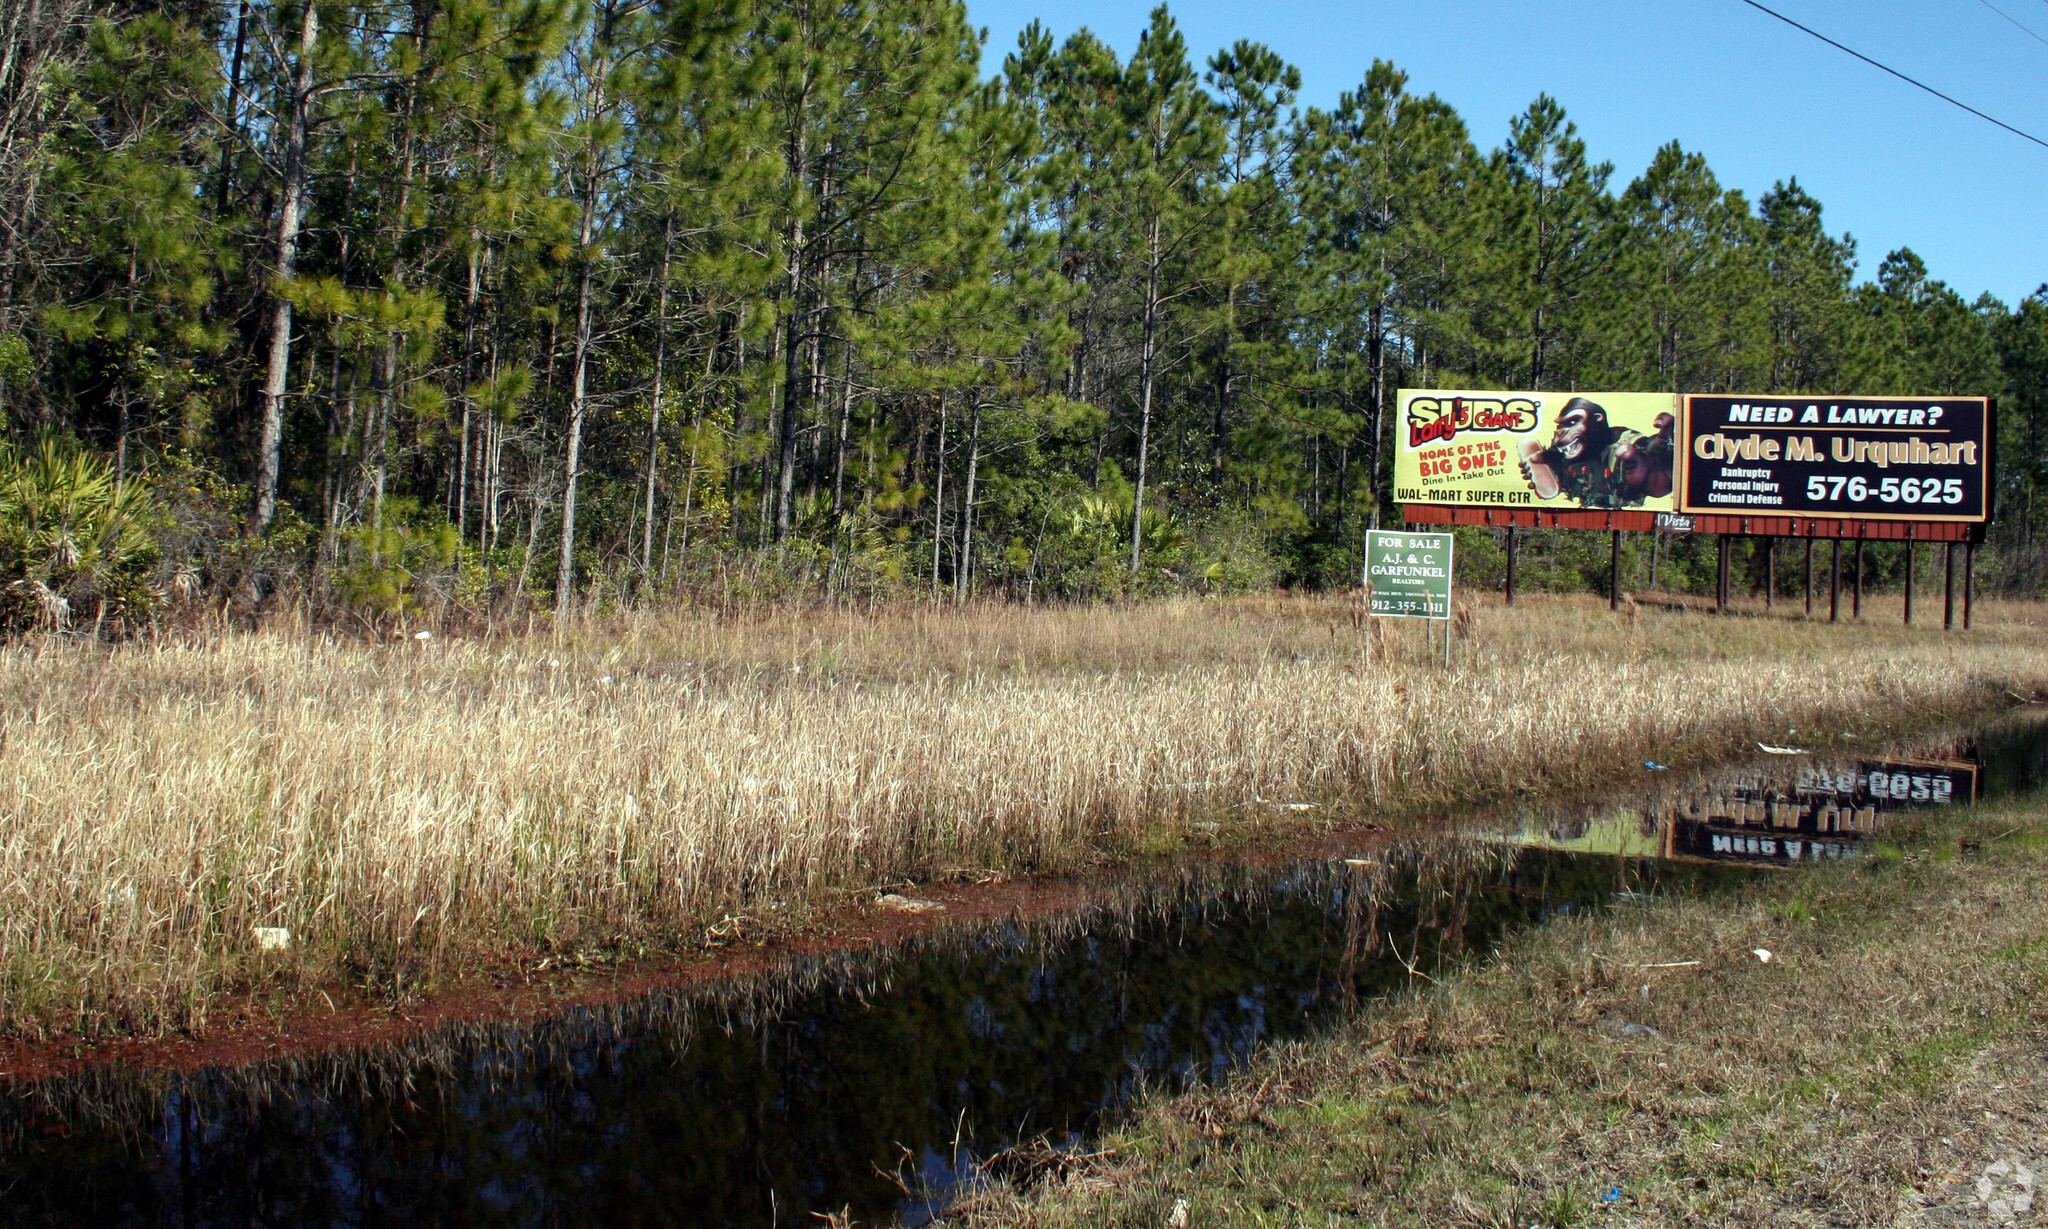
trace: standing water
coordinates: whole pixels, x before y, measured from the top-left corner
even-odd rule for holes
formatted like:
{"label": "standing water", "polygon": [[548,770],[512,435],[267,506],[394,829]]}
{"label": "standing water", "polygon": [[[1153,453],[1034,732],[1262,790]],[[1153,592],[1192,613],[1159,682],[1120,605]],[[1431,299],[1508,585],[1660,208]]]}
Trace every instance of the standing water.
{"label": "standing water", "polygon": [[1133,870],[1097,883],[1090,906],[1062,915],[962,930],[877,952],[797,963],[770,979],[655,994],[625,1007],[578,1009],[536,1023],[456,1027],[397,1046],[193,1074],[105,1071],[11,1088],[0,1106],[0,1225],[356,1226],[427,1224],[752,1226],[818,1224],[812,1213],[849,1211],[857,1222],[925,1222],[984,1157],[1036,1136],[1072,1144],[1144,1088],[1174,1089],[1224,1076],[1261,1046],[1306,1034],[1381,996],[1558,913],[1601,907],[1616,894],[1712,891],[1782,867],[1862,853],[1883,810],[2013,792],[2043,780],[2048,744],[2034,723],[2007,723],[1975,735],[1850,759],[1785,756],[1677,783],[1656,772],[1630,797],[1603,806],[1470,814],[1451,825],[1476,836],[1270,866],[1214,860]]}

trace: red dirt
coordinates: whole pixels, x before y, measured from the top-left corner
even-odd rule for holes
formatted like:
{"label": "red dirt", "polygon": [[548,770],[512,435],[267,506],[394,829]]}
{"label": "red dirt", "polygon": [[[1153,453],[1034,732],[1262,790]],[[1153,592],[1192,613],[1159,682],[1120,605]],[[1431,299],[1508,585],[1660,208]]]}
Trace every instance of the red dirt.
{"label": "red dirt", "polygon": [[[740,977],[768,975],[801,958],[894,946],[942,930],[1009,921],[1032,921],[1080,910],[1105,898],[1115,882],[1134,868],[1129,863],[1086,875],[916,885],[917,897],[945,905],[943,912],[899,913],[852,901],[831,911],[801,934],[711,949],[689,956],[619,965],[602,971],[549,972],[544,968],[507,963],[478,969],[476,979],[395,1005],[370,1001],[357,991],[332,986],[302,993],[295,1007],[278,1013],[252,1001],[221,1012],[221,1022],[196,1031],[141,1038],[24,1040],[0,1038],[0,1083],[41,1081],[103,1068],[187,1072],[398,1043],[453,1023],[527,1021],[579,1007],[619,1005],[658,992]],[[1385,844],[1380,824],[1362,824],[1279,842],[1196,854],[1198,861],[1256,868],[1358,852],[1362,841]],[[304,1005],[307,998],[323,999],[326,1010]]]}

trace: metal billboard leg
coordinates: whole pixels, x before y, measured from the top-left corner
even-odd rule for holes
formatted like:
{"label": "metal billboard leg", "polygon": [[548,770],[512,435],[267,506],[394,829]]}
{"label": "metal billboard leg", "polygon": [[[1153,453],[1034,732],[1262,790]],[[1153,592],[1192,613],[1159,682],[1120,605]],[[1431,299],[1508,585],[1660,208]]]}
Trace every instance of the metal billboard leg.
{"label": "metal billboard leg", "polygon": [[1943,630],[1951,630],[1953,625],[1955,601],[1955,572],[1954,563],[1955,551],[1953,542],[1945,543],[1944,562],[1944,607]]}
{"label": "metal billboard leg", "polygon": [[1972,541],[1965,544],[1963,611],[1963,626],[1966,631],[1971,629],[1974,600],[1974,556],[1976,543]]}
{"label": "metal billboard leg", "polygon": [[1839,622],[1842,564],[1841,540],[1837,538],[1832,541],[1830,573],[1829,618],[1830,623]]}
{"label": "metal billboard leg", "polygon": [[1613,530],[1611,536],[1610,581],[1610,610],[1618,610],[1619,602],[1620,561],[1622,530]]}
{"label": "metal billboard leg", "polygon": [[1805,617],[1811,619],[1813,612],[1814,586],[1814,540],[1809,532],[1804,545],[1804,593]]}
{"label": "metal billboard leg", "polygon": [[1506,568],[1505,601],[1507,605],[1512,606],[1515,600],[1517,551],[1517,528],[1511,524],[1507,527],[1506,550]]}
{"label": "metal billboard leg", "polygon": [[1864,591],[1865,571],[1865,542],[1860,536],[1856,541],[1854,551],[1854,571],[1852,599],[1852,620],[1860,618],[1860,609]]}
{"label": "metal billboard leg", "polygon": [[1775,601],[1777,551],[1778,537],[1774,536],[1767,539],[1766,562],[1766,611],[1774,610]]}
{"label": "metal billboard leg", "polygon": [[1914,591],[1917,556],[1916,557],[1917,542],[1909,538],[1906,544],[1906,566],[1904,586],[1904,608],[1903,621],[1904,625],[1910,627],[1912,623]]}

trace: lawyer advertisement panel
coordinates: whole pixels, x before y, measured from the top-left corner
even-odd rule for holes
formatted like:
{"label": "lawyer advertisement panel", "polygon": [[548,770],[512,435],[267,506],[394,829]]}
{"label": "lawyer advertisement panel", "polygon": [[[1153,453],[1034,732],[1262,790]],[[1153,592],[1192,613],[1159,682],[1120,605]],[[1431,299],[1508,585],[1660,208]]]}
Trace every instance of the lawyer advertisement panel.
{"label": "lawyer advertisement panel", "polygon": [[1676,398],[1669,394],[1400,390],[1394,479],[1396,500],[1410,504],[1528,508],[1550,511],[1635,509],[1656,512],[1673,511]]}
{"label": "lawyer advertisement panel", "polygon": [[1680,430],[1680,512],[1787,515],[1857,519],[1978,522],[1987,518],[1991,403],[1983,397],[1895,397],[1687,395]]}

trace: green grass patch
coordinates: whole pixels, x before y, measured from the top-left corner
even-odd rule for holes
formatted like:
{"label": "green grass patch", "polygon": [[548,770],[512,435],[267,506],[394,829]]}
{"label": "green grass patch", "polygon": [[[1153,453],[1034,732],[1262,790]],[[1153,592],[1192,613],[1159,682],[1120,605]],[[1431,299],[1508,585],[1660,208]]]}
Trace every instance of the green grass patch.
{"label": "green grass patch", "polygon": [[[971,1224],[1160,1226],[1183,1201],[1189,1226],[1370,1225],[1814,1224],[1888,1220],[1925,1174],[1911,1163],[1921,1137],[1945,1134],[1946,1097],[1975,1061],[2035,1030],[2048,963],[2048,798],[2038,797],[1924,818],[1889,832],[1872,859],[1772,877],[1745,890],[1561,919],[1507,943],[1495,961],[1373,1006],[1327,1036],[1274,1051],[1220,1087],[1145,1102],[1101,1142],[1109,1161],[1040,1190],[987,1192],[956,1213]],[[1649,1024],[1657,1034],[1623,1033],[1616,1021]]]}

